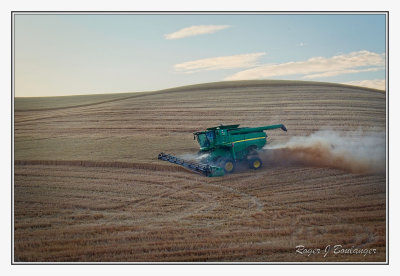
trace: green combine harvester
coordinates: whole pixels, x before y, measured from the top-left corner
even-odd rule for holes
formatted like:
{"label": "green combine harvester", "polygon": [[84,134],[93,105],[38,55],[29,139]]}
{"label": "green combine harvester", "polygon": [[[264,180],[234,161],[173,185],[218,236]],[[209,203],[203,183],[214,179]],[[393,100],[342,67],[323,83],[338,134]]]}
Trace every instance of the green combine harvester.
{"label": "green combine harvester", "polygon": [[221,125],[216,127],[208,128],[207,130],[193,133],[200,146],[199,156],[205,156],[199,163],[188,161],[182,159],[168,154],[162,153],[158,154],[158,159],[181,165],[195,172],[203,174],[210,177],[222,176],[226,173],[232,173],[235,169],[237,164],[242,163],[247,163],[250,168],[254,169],[258,169],[262,166],[262,162],[257,153],[267,144],[267,136],[264,131],[279,128],[287,132],[286,127],[282,124],[258,127],[245,127],[239,128],[239,124],[236,125]]}

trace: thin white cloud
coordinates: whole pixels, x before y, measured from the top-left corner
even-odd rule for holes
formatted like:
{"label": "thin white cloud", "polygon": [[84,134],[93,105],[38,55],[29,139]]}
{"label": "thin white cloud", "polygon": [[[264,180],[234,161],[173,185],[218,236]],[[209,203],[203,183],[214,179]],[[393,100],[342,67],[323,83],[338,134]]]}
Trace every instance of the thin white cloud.
{"label": "thin white cloud", "polygon": [[362,80],[346,82],[342,83],[345,84],[359,86],[365,87],[378,89],[382,90],[386,90],[385,79],[376,79],[374,80]]}
{"label": "thin white cloud", "polygon": [[164,35],[165,39],[178,39],[187,37],[200,35],[205,34],[212,34],[218,31],[229,28],[231,26],[229,25],[196,25],[198,26],[193,26],[184,28],[172,33]]}
{"label": "thin white cloud", "polygon": [[323,73],[319,73],[315,74],[306,75],[302,78],[311,79],[327,77],[335,76],[345,74],[358,73],[363,72],[367,72],[383,70],[386,68],[382,66],[383,67],[375,67],[363,69],[350,69],[334,71],[328,71]]}
{"label": "thin white cloud", "polygon": [[259,53],[242,54],[238,55],[226,56],[209,58],[186,62],[174,65],[174,70],[183,72],[190,73],[201,71],[215,70],[224,69],[232,69],[239,68],[252,67],[257,66],[257,62],[259,58],[265,55],[265,52],[261,52]]}
{"label": "thin white cloud", "polygon": [[362,72],[366,70],[373,71],[384,69],[385,63],[385,53],[380,54],[363,50],[357,52],[353,52],[346,54],[337,55],[329,58],[321,57],[314,57],[304,61],[292,62],[277,64],[267,64],[239,72],[225,78],[225,80],[235,80],[260,79],[280,76],[301,75],[305,78],[315,78],[339,75],[344,74]]}
{"label": "thin white cloud", "polygon": [[301,43],[296,44],[297,46],[302,47],[307,45],[307,44],[303,42],[299,42]]}

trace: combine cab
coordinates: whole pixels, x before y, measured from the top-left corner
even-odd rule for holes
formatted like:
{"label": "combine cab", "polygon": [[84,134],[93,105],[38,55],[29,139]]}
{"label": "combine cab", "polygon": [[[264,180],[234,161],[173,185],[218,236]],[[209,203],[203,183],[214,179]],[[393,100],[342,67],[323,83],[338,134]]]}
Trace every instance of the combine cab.
{"label": "combine cab", "polygon": [[226,173],[230,173],[234,171],[238,162],[245,162],[253,169],[258,169],[262,166],[262,162],[258,155],[258,151],[262,149],[267,143],[267,136],[264,131],[279,128],[287,132],[286,127],[282,124],[267,126],[253,128],[247,127],[239,128],[239,125],[221,125],[216,127],[208,128],[207,130],[194,133],[194,139],[198,141],[200,148],[199,154],[205,154],[206,157],[199,163],[186,161],[171,155],[160,153],[158,159],[181,165],[191,170],[211,177],[216,176],[222,176]]}

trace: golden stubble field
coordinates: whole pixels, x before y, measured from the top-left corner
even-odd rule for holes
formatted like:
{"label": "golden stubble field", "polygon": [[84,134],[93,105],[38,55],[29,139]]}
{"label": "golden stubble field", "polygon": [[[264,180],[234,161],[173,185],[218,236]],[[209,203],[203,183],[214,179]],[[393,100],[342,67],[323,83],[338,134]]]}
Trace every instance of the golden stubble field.
{"label": "golden stubble field", "polygon": [[[291,164],[272,164],[257,171],[244,170],[221,178],[206,178],[169,163],[157,160],[157,154],[162,151],[174,154],[196,153],[198,146],[191,133],[214,125],[239,123],[243,126],[257,126],[284,123],[289,131],[268,131],[270,144],[288,140],[293,136],[306,136],[323,127],[343,131],[360,128],[384,131],[386,122],[386,93],[356,87],[306,82],[267,81],[263,82],[234,82],[200,85],[147,93],[136,93],[102,96],[15,100],[14,205],[14,257],[16,262],[88,262],[200,262],[290,262],[325,261],[382,262],[386,261],[386,174],[358,174],[332,168]],[[333,250],[324,257],[323,249],[329,245],[340,245],[344,248],[376,249],[374,254],[334,254]],[[298,244],[310,249],[321,249],[321,254],[296,254]]]}

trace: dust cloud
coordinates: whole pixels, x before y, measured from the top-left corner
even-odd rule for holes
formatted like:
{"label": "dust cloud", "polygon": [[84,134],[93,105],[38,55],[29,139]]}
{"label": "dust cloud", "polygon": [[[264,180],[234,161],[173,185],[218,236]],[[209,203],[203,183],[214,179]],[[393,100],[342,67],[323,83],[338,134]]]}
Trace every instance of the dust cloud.
{"label": "dust cloud", "polygon": [[293,137],[287,142],[281,144],[271,145],[266,145],[263,151],[260,155],[266,165],[274,165],[281,166],[294,164],[318,167],[327,167],[339,169],[354,173],[365,174],[384,174],[386,170],[386,136],[385,132],[377,132],[349,131],[343,132],[328,130],[320,130],[308,136],[297,136]]}
{"label": "dust cloud", "polygon": [[195,154],[185,153],[187,154],[183,154],[176,156],[179,158],[187,161],[194,162],[200,162],[204,160],[206,160],[209,155],[209,153],[201,153]]}

